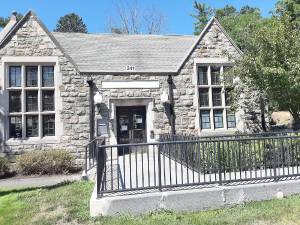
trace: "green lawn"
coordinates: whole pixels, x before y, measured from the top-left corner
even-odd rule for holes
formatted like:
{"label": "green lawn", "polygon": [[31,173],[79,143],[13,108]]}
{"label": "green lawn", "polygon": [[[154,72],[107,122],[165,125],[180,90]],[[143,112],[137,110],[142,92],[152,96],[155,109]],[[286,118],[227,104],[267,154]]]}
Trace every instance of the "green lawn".
{"label": "green lawn", "polygon": [[93,188],[93,183],[83,182],[76,182],[49,188],[28,189],[18,190],[0,190],[0,225],[18,225],[22,224],[47,225],[60,224],[58,225],[97,224],[118,224],[122,225],[149,224],[157,225],[160,224],[213,224],[231,225],[236,224],[255,224],[262,225],[266,224],[285,225],[300,224],[300,195],[280,200],[275,200],[248,204],[231,208],[194,213],[178,213],[166,212],[154,213],[139,217],[129,216],[124,216],[116,218],[105,217],[94,219],[89,218],[89,200],[91,192]]}

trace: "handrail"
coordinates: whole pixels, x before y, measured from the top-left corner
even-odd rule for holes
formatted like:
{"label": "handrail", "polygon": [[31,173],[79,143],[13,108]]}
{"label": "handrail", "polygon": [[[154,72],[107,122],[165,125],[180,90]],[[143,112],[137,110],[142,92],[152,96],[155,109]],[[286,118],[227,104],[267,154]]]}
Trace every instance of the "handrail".
{"label": "handrail", "polygon": [[106,142],[104,137],[96,137],[85,146],[85,168],[84,166],[85,174],[86,174],[88,170],[89,169],[93,168],[96,164],[95,165],[96,159],[96,151],[95,144],[101,145]]}
{"label": "handrail", "polygon": [[242,141],[261,140],[279,139],[292,138],[290,139],[300,138],[300,136],[273,136],[269,137],[261,137],[241,138],[234,138],[222,139],[202,140],[190,140],[170,141],[155,142],[145,143],[138,143],[124,144],[108,145],[104,145],[99,148],[114,148],[119,147],[138,146],[156,145],[165,144],[174,144],[193,143],[202,143],[213,142],[232,141]]}

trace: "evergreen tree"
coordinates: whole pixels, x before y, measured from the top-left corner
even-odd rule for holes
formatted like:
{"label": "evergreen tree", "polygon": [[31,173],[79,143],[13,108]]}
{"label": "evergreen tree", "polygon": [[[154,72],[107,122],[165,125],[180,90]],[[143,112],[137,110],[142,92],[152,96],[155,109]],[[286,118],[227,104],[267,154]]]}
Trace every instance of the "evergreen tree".
{"label": "evergreen tree", "polygon": [[53,31],[60,32],[66,32],[83,33],[87,33],[87,27],[85,23],[83,21],[82,17],[81,17],[74,13],[72,13],[64,16],[59,19],[55,30]]}

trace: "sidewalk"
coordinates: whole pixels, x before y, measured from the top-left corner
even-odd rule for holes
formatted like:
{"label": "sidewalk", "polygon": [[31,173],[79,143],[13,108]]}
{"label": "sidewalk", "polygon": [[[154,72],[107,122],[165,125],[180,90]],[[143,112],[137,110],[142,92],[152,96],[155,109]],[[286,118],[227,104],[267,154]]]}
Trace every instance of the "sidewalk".
{"label": "sidewalk", "polygon": [[14,188],[15,189],[33,187],[38,187],[51,186],[68,181],[73,181],[80,180],[81,178],[81,173],[75,173],[77,174],[65,175],[56,175],[46,176],[48,175],[42,176],[18,176],[10,178],[2,179],[0,179],[0,189],[10,189]]}

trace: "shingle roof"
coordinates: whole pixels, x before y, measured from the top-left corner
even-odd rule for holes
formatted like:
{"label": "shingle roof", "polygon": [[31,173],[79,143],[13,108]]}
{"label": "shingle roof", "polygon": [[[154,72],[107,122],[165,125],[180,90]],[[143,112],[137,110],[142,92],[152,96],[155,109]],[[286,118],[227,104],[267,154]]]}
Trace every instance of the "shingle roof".
{"label": "shingle roof", "polygon": [[119,72],[128,72],[126,69],[127,66],[135,66],[135,72],[151,73],[160,72],[160,73],[177,72],[178,68],[189,52],[193,45],[197,40],[197,36],[163,35],[130,35],[108,34],[92,34],[70,33],[61,33],[53,32],[54,37],[60,44],[64,50],[73,60],[81,72],[110,72],[114,73]]}

